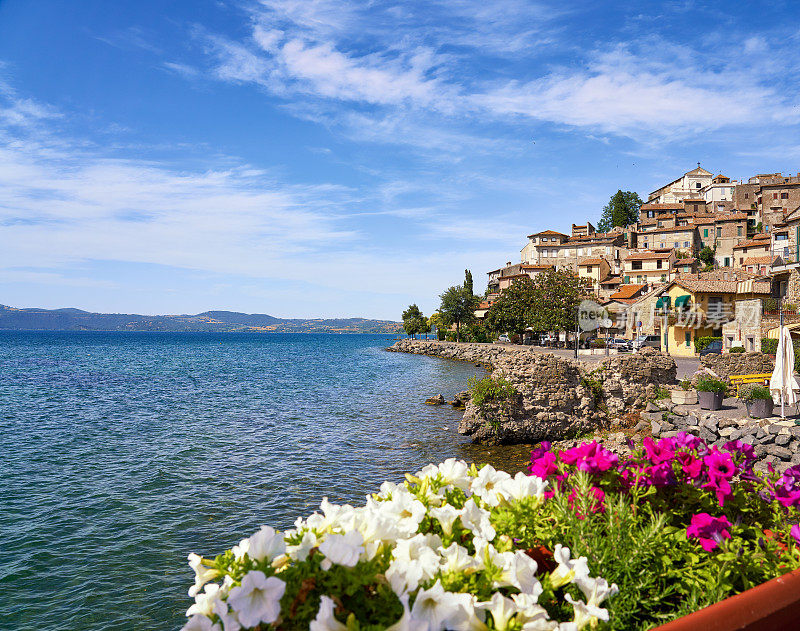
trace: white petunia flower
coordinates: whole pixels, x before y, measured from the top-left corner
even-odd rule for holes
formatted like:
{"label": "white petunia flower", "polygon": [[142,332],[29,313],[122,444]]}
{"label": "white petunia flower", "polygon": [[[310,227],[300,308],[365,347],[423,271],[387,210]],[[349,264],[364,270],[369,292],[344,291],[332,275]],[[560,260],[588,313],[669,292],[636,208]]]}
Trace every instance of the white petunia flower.
{"label": "white petunia flower", "polygon": [[393,543],[398,539],[406,536],[405,531],[398,528],[398,522],[389,515],[380,511],[380,507],[371,509],[358,510],[355,522],[355,530],[362,534],[364,549],[361,559],[368,560],[373,558],[382,544],[387,543]]}
{"label": "white petunia flower", "polygon": [[523,593],[530,594],[536,598],[542,593],[543,589],[539,581],[535,576],[537,569],[537,563],[522,551],[513,552],[506,552],[499,555],[502,559],[502,573],[499,579],[494,583],[495,587],[508,586],[514,586]]}
{"label": "white petunia flower", "polygon": [[222,600],[217,600],[214,604],[214,612],[220,619],[223,625],[223,631],[239,631],[241,626],[235,613],[231,611],[226,602]]}
{"label": "white petunia flower", "polygon": [[511,596],[518,609],[516,621],[523,624],[522,631],[552,631],[558,628],[558,622],[550,620],[548,612],[538,604],[538,595],[535,596],[530,594],[520,593]]}
{"label": "white petunia flower", "polygon": [[574,560],[570,560],[570,550],[560,544],[556,544],[553,556],[555,561],[558,562],[558,566],[550,575],[551,583],[554,589],[589,576],[588,562],[585,556]]}
{"label": "white petunia flower", "polygon": [[194,597],[203,587],[208,581],[215,579],[219,575],[219,571],[215,568],[209,568],[203,564],[203,557],[191,552],[188,556],[189,565],[195,573],[195,583],[189,590],[188,595]]}
{"label": "white petunia flower", "polygon": [[404,594],[398,597],[403,607],[403,613],[400,619],[385,630],[386,631],[413,631],[411,625],[409,603],[409,598],[408,594]]}
{"label": "white petunia flower", "polygon": [[498,505],[500,501],[498,494],[498,487],[510,479],[510,475],[503,471],[497,471],[490,465],[485,465],[479,472],[478,476],[472,480],[470,488],[473,494],[478,496],[488,505],[493,507]]}
{"label": "white petunia flower", "polygon": [[465,504],[460,517],[462,525],[473,533],[476,537],[480,537],[488,541],[494,540],[496,532],[489,519],[490,513],[477,505],[471,497]]}
{"label": "white petunia flower", "polygon": [[422,479],[435,479],[438,475],[444,484],[460,489],[465,492],[469,491],[472,479],[468,472],[468,466],[464,461],[453,458],[449,458],[438,465],[429,464],[416,474],[416,477]]}
{"label": "white petunia flower", "polygon": [[592,578],[588,576],[576,578],[574,582],[585,595],[587,603],[592,606],[599,606],[604,600],[617,594],[619,590],[616,584],[609,585],[605,579],[601,578]]}
{"label": "white petunia flower", "polygon": [[548,485],[548,481],[536,476],[531,476],[527,475],[522,472],[518,472],[514,478],[509,478],[503,481],[497,486],[496,491],[497,495],[503,500],[510,501],[518,501],[525,498],[535,498],[543,500],[545,490]]}
{"label": "white petunia flower", "polygon": [[236,613],[239,622],[246,628],[253,627],[263,622],[268,624],[274,622],[280,614],[280,601],[285,591],[286,586],[285,582],[273,576],[267,578],[263,572],[254,570],[247,573],[242,580],[240,585],[231,589],[227,603]]}
{"label": "white petunia flower", "polygon": [[495,592],[490,601],[478,603],[478,607],[486,611],[492,616],[493,628],[498,631],[505,631],[517,613],[518,609],[514,601],[505,597],[499,592]]}
{"label": "white petunia flower", "polygon": [[181,631],[221,631],[220,626],[214,623],[206,616],[197,614],[191,617],[187,623],[182,627]]}
{"label": "white petunia flower", "polygon": [[432,587],[426,590],[420,590],[417,594],[410,615],[411,628],[417,631],[441,631],[448,629],[463,628],[461,621],[465,619],[464,600],[459,595],[445,591],[438,579]]}
{"label": "white petunia flower", "polygon": [[322,562],[321,567],[325,570],[329,569],[332,563],[348,567],[353,567],[358,563],[360,555],[365,551],[363,544],[364,540],[362,535],[357,531],[353,530],[343,535],[331,534],[327,537],[319,547],[319,551],[326,557]]}
{"label": "white petunia flower", "polygon": [[471,573],[477,570],[479,565],[473,557],[469,553],[467,549],[453,542],[447,548],[439,547],[438,550],[441,556],[440,565],[443,572]]}
{"label": "white petunia flower", "polygon": [[251,559],[257,561],[270,561],[285,551],[285,545],[282,533],[276,531],[272,528],[268,526],[263,526],[259,531],[247,539],[240,542],[238,553],[235,546],[234,551],[236,558],[241,558],[245,553]]}
{"label": "white petunia flower", "polygon": [[197,614],[205,616],[210,616],[213,612],[215,602],[221,597],[219,584],[206,584],[203,592],[195,595],[195,603],[186,611],[186,616],[191,616]]}
{"label": "white petunia flower", "polygon": [[441,540],[430,539],[425,535],[419,534],[412,538],[398,541],[393,552],[393,559],[385,574],[393,590],[398,596],[416,589],[419,583],[433,578],[439,569],[440,557],[430,544],[433,543],[437,548],[441,546]]}
{"label": "white petunia flower", "polygon": [[452,533],[453,525],[456,519],[461,515],[461,511],[448,504],[446,504],[439,508],[433,508],[429,510],[429,514],[434,518],[438,520],[445,535],[450,536]]}
{"label": "white petunia flower", "polygon": [[347,631],[347,627],[334,618],[334,602],[330,597],[323,595],[320,601],[320,605],[317,616],[310,624],[309,631]]}
{"label": "white petunia flower", "polygon": [[318,543],[316,535],[311,531],[305,531],[299,544],[289,545],[286,548],[286,552],[290,558],[295,559],[299,561],[303,561],[307,558],[309,553]]}
{"label": "white petunia flower", "polygon": [[426,513],[426,506],[421,502],[412,494],[404,489],[399,489],[392,494],[392,499],[381,503],[380,512],[393,520],[402,536],[409,537],[418,531],[419,525]]}
{"label": "white petunia flower", "polygon": [[607,610],[585,603],[580,600],[573,599],[567,592],[564,596],[565,600],[573,606],[574,614],[574,623],[579,631],[586,626],[595,627],[598,620],[609,621],[609,614]]}

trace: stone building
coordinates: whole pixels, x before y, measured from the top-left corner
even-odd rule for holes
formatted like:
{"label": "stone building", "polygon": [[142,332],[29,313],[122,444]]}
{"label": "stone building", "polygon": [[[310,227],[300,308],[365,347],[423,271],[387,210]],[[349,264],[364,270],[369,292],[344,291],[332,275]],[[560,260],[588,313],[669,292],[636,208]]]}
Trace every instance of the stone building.
{"label": "stone building", "polygon": [[675,273],[673,267],[676,257],[675,252],[672,248],[659,251],[639,251],[628,254],[623,263],[623,281],[626,285],[630,283],[656,285],[669,283],[673,278]]}
{"label": "stone building", "polygon": [[650,193],[647,202],[650,203],[673,203],[680,202],[688,197],[701,197],[701,192],[712,183],[713,177],[712,173],[700,167],[698,162],[698,167],[685,173],[680,177],[666,185]]}
{"label": "stone building", "polygon": [[747,215],[743,213],[719,213],[703,218],[697,217],[692,220],[698,231],[699,239],[699,249],[708,246],[715,250],[715,263],[720,267],[732,267],[734,259],[734,246],[747,237]]}
{"label": "stone building", "polygon": [[766,233],[758,233],[751,238],[741,241],[733,246],[733,267],[736,268],[745,266],[745,260],[754,257],[765,257],[770,255],[772,246],[771,239],[771,235]]}
{"label": "stone building", "polygon": [[569,238],[568,235],[552,230],[546,230],[528,236],[528,243],[522,248],[521,255],[521,259],[522,263],[533,264],[552,264],[557,265],[557,261],[560,251],[560,246]]}

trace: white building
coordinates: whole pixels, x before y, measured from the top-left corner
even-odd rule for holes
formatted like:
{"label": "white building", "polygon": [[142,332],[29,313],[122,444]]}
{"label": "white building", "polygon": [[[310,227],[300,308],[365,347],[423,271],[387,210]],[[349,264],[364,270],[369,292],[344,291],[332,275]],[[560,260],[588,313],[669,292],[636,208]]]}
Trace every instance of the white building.
{"label": "white building", "polygon": [[690,197],[703,198],[702,191],[711,185],[714,178],[713,174],[700,167],[698,162],[698,167],[684,174],[679,178],[660,188],[649,194],[648,203],[676,203]]}

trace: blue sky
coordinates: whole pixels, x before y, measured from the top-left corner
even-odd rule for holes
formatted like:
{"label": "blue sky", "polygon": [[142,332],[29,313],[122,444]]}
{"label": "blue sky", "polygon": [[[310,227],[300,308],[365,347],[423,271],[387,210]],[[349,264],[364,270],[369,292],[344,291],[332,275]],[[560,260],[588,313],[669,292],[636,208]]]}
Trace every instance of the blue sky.
{"label": "blue sky", "polygon": [[0,0],[0,304],[142,313],[194,313],[208,309],[230,309],[288,317],[363,316],[395,319],[412,300],[429,314],[443,289],[462,280],[467,267],[483,288],[486,272],[518,257],[528,233],[597,219],[605,202],[619,187],[645,194],[700,163],[706,168],[738,179],[765,172],[800,172],[800,9],[795,2],[726,2],[554,3],[511,0],[341,3],[324,0],[140,2]]}

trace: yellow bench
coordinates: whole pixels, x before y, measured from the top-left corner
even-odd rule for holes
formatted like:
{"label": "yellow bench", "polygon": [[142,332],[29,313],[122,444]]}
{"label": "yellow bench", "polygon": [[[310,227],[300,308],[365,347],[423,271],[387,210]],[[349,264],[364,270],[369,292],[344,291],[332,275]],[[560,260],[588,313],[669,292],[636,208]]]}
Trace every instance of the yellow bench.
{"label": "yellow bench", "polygon": [[760,374],[734,375],[728,376],[732,385],[736,387],[736,394],[739,395],[739,390],[742,385],[756,383],[767,386],[771,377],[771,373],[764,373]]}

